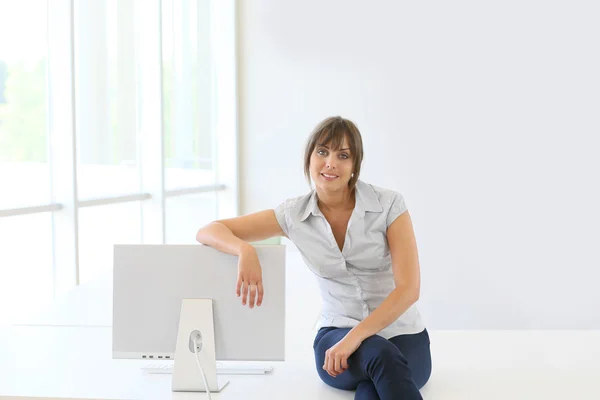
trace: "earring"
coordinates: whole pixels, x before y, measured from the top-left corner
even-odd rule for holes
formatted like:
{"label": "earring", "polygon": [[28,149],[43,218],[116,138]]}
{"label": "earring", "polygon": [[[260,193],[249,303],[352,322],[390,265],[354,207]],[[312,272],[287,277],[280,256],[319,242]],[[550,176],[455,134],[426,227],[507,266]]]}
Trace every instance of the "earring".
{"label": "earring", "polygon": [[353,174],[352,172],[351,177],[354,177],[354,173]]}

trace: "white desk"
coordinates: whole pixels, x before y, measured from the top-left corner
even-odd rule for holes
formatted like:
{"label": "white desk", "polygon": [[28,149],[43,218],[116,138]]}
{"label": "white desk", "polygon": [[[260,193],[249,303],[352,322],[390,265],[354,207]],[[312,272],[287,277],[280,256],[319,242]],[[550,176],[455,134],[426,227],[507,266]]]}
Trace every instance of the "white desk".
{"label": "white desk", "polygon": [[[81,286],[36,321],[40,326],[0,327],[0,396],[20,396],[30,398],[133,399],[205,399],[204,393],[173,393],[170,389],[171,375],[144,375],[138,368],[148,362],[131,360],[111,360],[111,286],[110,276],[100,281]],[[433,373],[428,384],[421,391],[425,400],[504,400],[559,399],[600,400],[600,331],[438,331],[429,329],[433,359]],[[318,291],[308,283],[310,278],[298,255],[290,251],[287,270],[286,333],[286,361],[270,363],[275,368],[273,373],[262,376],[229,376],[230,384],[219,394],[214,394],[212,399],[287,399],[353,399],[354,393],[334,389],[324,384],[317,375],[312,352],[314,316],[319,304]]]}
{"label": "white desk", "polygon": [[[425,400],[514,399],[579,399],[597,400],[600,396],[600,332],[456,331],[431,331],[434,370],[430,382],[421,390]],[[207,395],[198,393],[174,393],[170,391],[170,375],[145,375],[139,369],[142,361],[111,359],[111,329],[100,327],[14,327],[0,329],[0,396],[22,396],[30,398],[145,399],[203,399]],[[273,373],[262,376],[229,376],[230,384],[220,393],[213,396],[214,400],[239,399],[353,399],[353,393],[333,389],[321,382],[316,373],[311,349],[312,337],[292,339],[286,349],[286,362],[271,363],[275,368]]]}
{"label": "white desk", "polygon": [[[111,328],[55,327],[14,327],[0,330],[0,353],[2,357],[0,364],[0,396],[10,396],[109,399],[172,399],[207,398],[205,393],[171,393],[171,375],[146,375],[138,368],[147,362],[132,360],[111,360]],[[213,395],[213,399],[308,399],[351,399],[352,395],[328,387],[319,380],[309,352],[299,350],[290,353],[287,361],[267,363],[276,367],[272,373],[262,376],[228,376],[230,383],[221,393]],[[307,341],[305,350],[311,348]]]}

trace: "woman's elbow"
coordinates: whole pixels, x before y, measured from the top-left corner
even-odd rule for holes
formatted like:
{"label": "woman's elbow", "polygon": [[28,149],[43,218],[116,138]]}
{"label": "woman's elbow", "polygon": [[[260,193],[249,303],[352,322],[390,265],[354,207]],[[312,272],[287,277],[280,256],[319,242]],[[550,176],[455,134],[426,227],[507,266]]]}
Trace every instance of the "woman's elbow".
{"label": "woman's elbow", "polygon": [[203,244],[202,238],[203,232],[204,227],[198,230],[195,237],[196,237],[196,241],[202,244]]}
{"label": "woman's elbow", "polygon": [[199,229],[196,234],[196,241],[202,244],[206,244],[207,235],[211,234],[209,233],[211,225],[215,223],[217,221],[213,221]]}

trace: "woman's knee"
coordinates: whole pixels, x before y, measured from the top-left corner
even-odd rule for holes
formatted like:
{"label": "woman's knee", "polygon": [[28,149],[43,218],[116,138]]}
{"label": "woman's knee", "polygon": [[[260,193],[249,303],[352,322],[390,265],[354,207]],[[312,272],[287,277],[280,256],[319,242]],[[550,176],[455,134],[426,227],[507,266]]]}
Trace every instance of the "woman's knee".
{"label": "woman's knee", "polygon": [[406,359],[399,349],[387,340],[381,337],[377,337],[373,336],[365,340],[361,346],[365,346],[361,349],[360,346],[355,356],[357,361],[361,364],[366,377],[373,378],[379,375],[385,371],[394,371],[397,373],[404,369],[408,370],[408,363]]}
{"label": "woman's knee", "polygon": [[363,356],[386,363],[389,362],[396,362],[400,361],[407,364],[407,360],[398,348],[394,344],[383,338],[378,336],[371,336],[364,341],[361,345],[362,349],[359,347],[358,351],[362,350]]}

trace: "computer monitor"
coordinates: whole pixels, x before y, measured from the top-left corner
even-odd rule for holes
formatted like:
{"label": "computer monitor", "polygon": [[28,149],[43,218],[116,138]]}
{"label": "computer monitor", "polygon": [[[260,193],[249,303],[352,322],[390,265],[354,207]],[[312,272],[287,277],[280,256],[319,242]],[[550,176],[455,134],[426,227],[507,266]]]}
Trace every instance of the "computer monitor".
{"label": "computer monitor", "polygon": [[213,305],[216,360],[260,361],[285,361],[285,245],[255,245],[262,270],[264,297],[262,305],[251,309],[241,304],[241,297],[236,296],[237,268],[238,258],[204,245],[114,245],[113,298],[113,358],[144,359],[174,359],[181,306],[183,298],[213,298]]}

